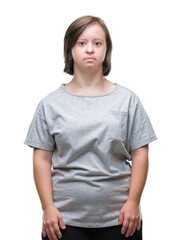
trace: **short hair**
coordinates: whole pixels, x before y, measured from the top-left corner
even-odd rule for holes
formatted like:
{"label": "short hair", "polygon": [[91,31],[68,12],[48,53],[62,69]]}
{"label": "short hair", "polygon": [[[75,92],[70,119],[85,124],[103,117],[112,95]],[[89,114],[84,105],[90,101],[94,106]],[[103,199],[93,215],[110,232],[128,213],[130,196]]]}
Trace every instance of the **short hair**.
{"label": "short hair", "polygon": [[105,58],[102,64],[103,64],[103,76],[107,76],[109,73],[111,69],[111,63],[112,45],[112,41],[107,27],[104,22],[101,18],[89,15],[87,15],[79,18],[72,22],[68,28],[65,34],[64,39],[64,60],[65,64],[64,71],[65,72],[71,75],[75,74],[74,73],[73,64],[74,63],[72,55],[72,49],[76,43],[78,38],[88,25],[95,23],[97,23],[101,26],[105,33],[106,45],[106,49],[107,47]]}

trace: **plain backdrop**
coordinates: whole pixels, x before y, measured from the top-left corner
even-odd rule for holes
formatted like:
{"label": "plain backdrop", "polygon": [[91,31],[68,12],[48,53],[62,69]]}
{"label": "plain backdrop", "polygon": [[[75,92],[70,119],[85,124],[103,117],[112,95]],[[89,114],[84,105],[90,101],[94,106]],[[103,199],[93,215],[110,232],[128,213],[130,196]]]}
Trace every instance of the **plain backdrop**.
{"label": "plain backdrop", "polygon": [[34,150],[23,143],[36,108],[41,99],[59,87],[63,83],[67,83],[73,78],[63,72],[64,65],[63,52],[63,38],[66,30],[73,20],[81,16],[89,14],[101,17],[105,22],[110,32],[113,44],[112,63],[112,69],[107,79],[129,88],[138,95],[146,111],[149,116],[158,139],[149,145],[149,172],[141,202],[144,223],[143,230],[144,240],[161,239],[179,239],[180,231],[181,197],[180,190],[181,174],[180,170],[181,122],[180,106],[181,100],[181,90],[180,86],[181,76],[181,8],[180,1],[173,0],[131,1],[111,1],[55,0],[7,1],[0,1],[0,86],[0,110],[1,114],[0,121],[1,133],[0,142],[1,150],[0,187],[0,224],[1,228],[0,239],[7,239],[30,240],[40,240],[42,221],[42,209],[33,179],[32,155]]}

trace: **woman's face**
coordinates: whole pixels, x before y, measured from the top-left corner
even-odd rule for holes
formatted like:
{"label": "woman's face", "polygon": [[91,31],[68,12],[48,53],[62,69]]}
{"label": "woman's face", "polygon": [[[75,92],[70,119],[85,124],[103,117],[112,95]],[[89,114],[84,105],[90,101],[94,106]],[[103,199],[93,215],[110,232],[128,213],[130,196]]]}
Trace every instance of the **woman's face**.
{"label": "woman's face", "polygon": [[94,72],[99,71],[102,66],[106,53],[106,42],[104,30],[103,31],[102,27],[97,23],[89,25],[86,28],[79,37],[76,43],[72,49],[72,55],[74,62],[74,74],[76,70],[83,72]]}

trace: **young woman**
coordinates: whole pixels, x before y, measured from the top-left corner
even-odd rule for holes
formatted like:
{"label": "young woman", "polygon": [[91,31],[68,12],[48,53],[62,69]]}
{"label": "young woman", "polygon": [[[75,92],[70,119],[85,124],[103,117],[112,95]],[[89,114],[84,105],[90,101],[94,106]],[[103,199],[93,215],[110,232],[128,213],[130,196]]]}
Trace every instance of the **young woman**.
{"label": "young woman", "polygon": [[105,24],[100,18],[92,16],[84,16],[75,20],[66,31],[64,41],[65,72],[73,76],[72,80],[67,84],[62,83],[59,88],[49,94],[40,101],[38,105],[31,123],[24,143],[33,148],[34,178],[43,209],[43,216],[42,239],[54,240],[58,239],[69,240],[112,240],[131,239],[142,240],[142,219],[140,207],[140,200],[146,179],[148,167],[148,144],[157,139],[149,118],[138,97],[133,91],[118,84],[110,81],[105,78],[111,70],[111,60],[112,44],[109,32]]}

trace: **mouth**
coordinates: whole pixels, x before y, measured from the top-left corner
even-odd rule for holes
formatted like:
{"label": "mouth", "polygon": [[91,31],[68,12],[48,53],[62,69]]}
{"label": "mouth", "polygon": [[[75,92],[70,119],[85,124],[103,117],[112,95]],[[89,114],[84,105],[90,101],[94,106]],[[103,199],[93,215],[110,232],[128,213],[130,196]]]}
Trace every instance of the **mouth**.
{"label": "mouth", "polygon": [[85,58],[84,60],[89,61],[94,61],[95,59],[96,58],[87,57],[89,58]]}

